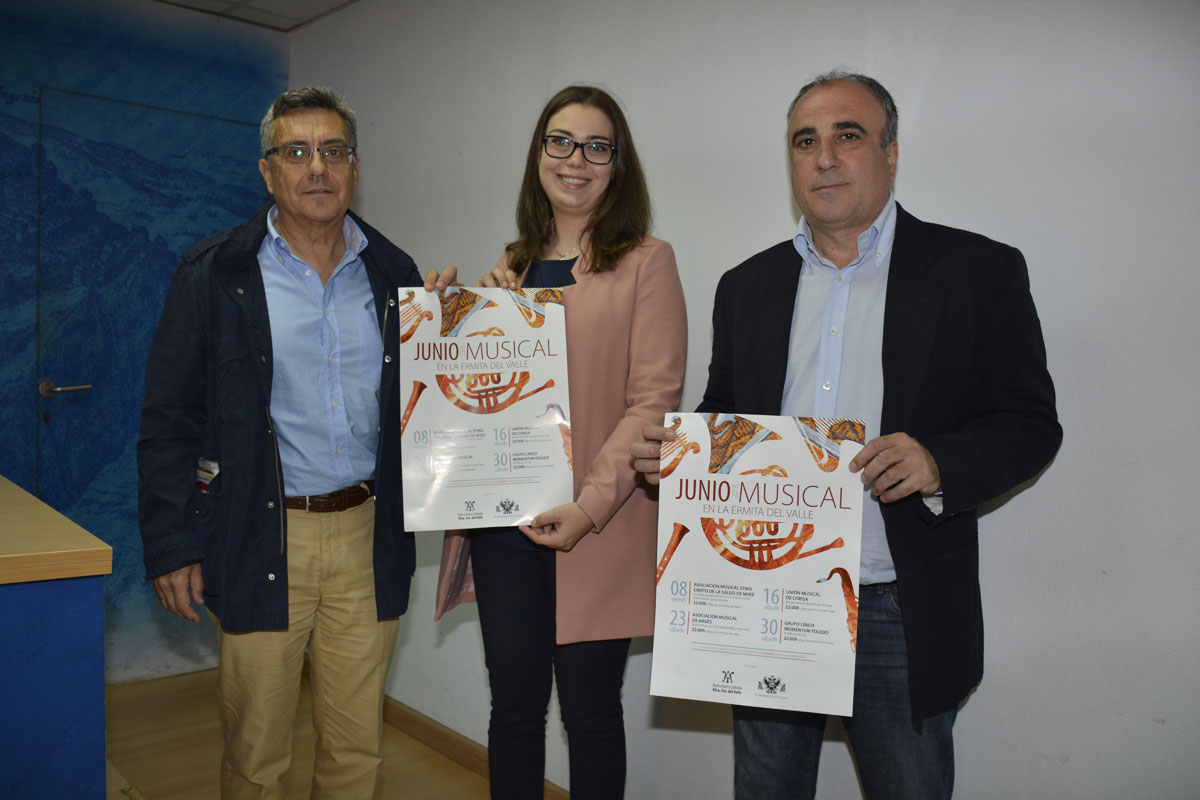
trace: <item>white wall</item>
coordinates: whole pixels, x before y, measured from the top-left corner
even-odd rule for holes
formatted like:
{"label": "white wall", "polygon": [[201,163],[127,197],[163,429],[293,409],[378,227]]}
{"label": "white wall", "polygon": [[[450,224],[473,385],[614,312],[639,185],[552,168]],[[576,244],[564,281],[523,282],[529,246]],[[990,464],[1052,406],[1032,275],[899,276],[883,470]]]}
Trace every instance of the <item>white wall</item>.
{"label": "white wall", "polygon": [[[602,82],[622,98],[647,170],[656,212],[655,234],[674,243],[687,287],[692,340],[684,408],[698,402],[707,365],[712,294],[718,275],[752,253],[792,235],[795,218],[786,177],[785,109],[796,90],[813,74],[840,64],[876,75],[892,90],[901,111],[898,198],[916,216],[978,231],[1023,249],[1044,326],[1066,439],[1056,462],[1037,483],[981,519],[987,648],[985,680],[963,709],[958,726],[958,796],[973,798],[1063,798],[1192,797],[1200,780],[1198,691],[1197,514],[1188,494],[1200,438],[1189,406],[1200,390],[1194,244],[1200,218],[1200,97],[1200,5],[1191,0],[1128,3],[1121,0],[801,2],[699,0],[466,2],[462,0],[363,0],[293,35],[291,81],[329,84],[346,94],[360,115],[363,170],[358,209],[428,268],[454,262],[471,279],[490,267],[514,232],[513,211],[525,145],[544,99],[571,81]],[[631,798],[728,797],[732,762],[728,715],[720,706],[648,699],[649,644],[638,641],[626,675]],[[459,609],[436,627],[431,619],[440,535],[420,536],[417,580],[390,686],[391,695],[478,740],[485,739],[488,697],[474,609]],[[859,797],[845,745],[834,741],[823,752],[819,798]],[[552,727],[548,776],[566,784],[565,752],[557,723]]]}

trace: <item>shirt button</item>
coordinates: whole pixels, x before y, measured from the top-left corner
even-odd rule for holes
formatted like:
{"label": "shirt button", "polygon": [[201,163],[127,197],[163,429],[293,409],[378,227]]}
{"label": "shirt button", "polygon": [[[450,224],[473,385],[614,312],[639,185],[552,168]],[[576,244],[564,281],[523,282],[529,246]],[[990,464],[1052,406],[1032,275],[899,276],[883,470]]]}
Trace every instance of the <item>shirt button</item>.
{"label": "shirt button", "polygon": [[312,270],[310,269],[311,270],[306,270],[306,276],[311,276],[312,274]]}
{"label": "shirt button", "polygon": [[327,361],[330,363],[332,363],[334,359],[332,355],[330,355],[327,357]]}
{"label": "shirt button", "polygon": [[268,577],[268,580],[273,581],[277,578],[276,577],[274,573],[269,573],[267,577]]}
{"label": "shirt button", "polygon": [[242,295],[244,294],[244,290],[245,289],[239,288],[236,290],[237,294]]}
{"label": "shirt button", "polygon": [[828,380],[822,384],[822,389],[828,392],[831,388],[831,384]]}
{"label": "shirt button", "polygon": [[837,334],[837,328],[832,326],[829,330],[829,334],[832,336],[836,336]]}
{"label": "shirt button", "polygon": [[329,312],[327,309],[323,311],[323,316],[327,318],[329,314]]}
{"label": "shirt button", "polygon": [[388,301],[388,305],[391,306],[395,306],[396,302],[395,298],[389,296]]}
{"label": "shirt button", "polygon": [[338,408],[338,404],[337,402],[333,402],[331,407],[335,409]]}
{"label": "shirt button", "polygon": [[385,355],[384,359],[385,363],[391,363],[391,359],[392,360],[390,355]]}
{"label": "shirt button", "polygon": [[274,509],[275,505],[274,501],[268,501],[267,505],[269,509]]}
{"label": "shirt button", "polygon": [[844,281],[844,276],[838,274],[837,281],[838,284],[842,284]]}
{"label": "shirt button", "polygon": [[342,448],[338,447],[337,449],[336,447],[336,454],[338,455],[342,454]]}

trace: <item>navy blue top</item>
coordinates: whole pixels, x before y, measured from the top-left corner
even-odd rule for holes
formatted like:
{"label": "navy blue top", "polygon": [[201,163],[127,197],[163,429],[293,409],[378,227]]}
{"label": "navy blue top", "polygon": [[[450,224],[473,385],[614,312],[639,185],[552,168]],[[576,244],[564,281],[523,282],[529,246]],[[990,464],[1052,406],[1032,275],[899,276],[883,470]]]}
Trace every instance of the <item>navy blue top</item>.
{"label": "navy blue top", "polygon": [[526,273],[526,277],[523,283],[523,288],[560,288],[575,284],[575,280],[571,271],[577,259],[573,258],[568,260],[539,260],[531,262]]}
{"label": "navy blue top", "polygon": [[[537,260],[530,263],[522,288],[561,288],[575,283],[571,270],[577,259],[573,258],[568,260]],[[475,529],[474,534],[489,534],[495,536],[495,540],[519,549],[530,550],[543,550],[550,549],[534,543],[517,528],[513,527]]]}

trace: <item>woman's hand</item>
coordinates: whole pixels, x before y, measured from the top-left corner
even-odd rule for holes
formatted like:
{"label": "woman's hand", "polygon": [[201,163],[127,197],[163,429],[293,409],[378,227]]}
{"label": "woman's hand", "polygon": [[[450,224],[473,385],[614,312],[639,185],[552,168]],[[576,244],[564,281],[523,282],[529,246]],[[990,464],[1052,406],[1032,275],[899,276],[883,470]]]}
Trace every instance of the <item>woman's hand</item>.
{"label": "woman's hand", "polygon": [[675,431],[661,426],[648,424],[644,426],[642,434],[643,438],[642,442],[635,442],[630,448],[635,471],[639,472],[649,485],[658,485],[660,480],[660,459],[662,443],[673,441],[677,438]]}
{"label": "woman's hand", "polygon": [[477,282],[476,286],[491,288],[513,289],[517,288],[518,277],[512,270],[505,267],[495,266],[490,273],[485,275]]}
{"label": "woman's hand", "polygon": [[530,524],[518,528],[534,543],[565,552],[569,552],[579,540],[593,528],[593,522],[578,504],[570,503],[553,508],[534,517]]}
{"label": "woman's hand", "polygon": [[430,270],[425,277],[424,287],[426,291],[442,291],[452,285],[456,285],[457,269],[455,265],[449,265],[440,273],[435,270]]}

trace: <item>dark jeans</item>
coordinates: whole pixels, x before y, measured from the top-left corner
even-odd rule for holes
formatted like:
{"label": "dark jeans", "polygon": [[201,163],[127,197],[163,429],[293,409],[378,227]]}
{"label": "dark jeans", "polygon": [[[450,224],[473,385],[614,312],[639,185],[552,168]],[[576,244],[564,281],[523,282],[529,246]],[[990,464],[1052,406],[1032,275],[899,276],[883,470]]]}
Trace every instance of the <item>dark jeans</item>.
{"label": "dark jeans", "polygon": [[568,738],[571,797],[575,800],[617,800],[623,797],[626,765],[621,688],[630,639],[555,644],[555,552],[545,549],[527,550],[509,546],[487,532],[471,535],[471,558],[492,701],[488,738],[488,754],[492,799],[497,800],[539,800],[543,795],[546,718],[553,676],[556,680],[563,722]]}
{"label": "dark jeans", "polygon": [[[843,720],[867,800],[943,800],[951,797],[954,775],[952,730],[957,711],[953,710],[913,725],[909,701],[907,657],[896,584],[861,586],[860,594],[858,646],[852,717]],[[815,793],[819,757],[826,720],[825,715],[734,706],[735,790],[736,800],[811,800]]]}

